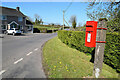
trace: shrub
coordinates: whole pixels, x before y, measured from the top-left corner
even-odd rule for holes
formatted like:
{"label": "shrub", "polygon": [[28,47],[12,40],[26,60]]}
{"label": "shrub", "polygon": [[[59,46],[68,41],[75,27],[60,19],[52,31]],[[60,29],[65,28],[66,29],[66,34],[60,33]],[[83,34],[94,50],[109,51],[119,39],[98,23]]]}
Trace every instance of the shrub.
{"label": "shrub", "polygon": [[[119,51],[120,47],[120,43],[119,45],[120,41],[119,42],[120,38],[120,35],[119,35],[115,33],[112,34],[108,33],[106,38],[106,42],[107,42],[105,47],[104,62],[115,69],[119,72],[120,72],[120,64],[119,66],[120,62],[120,49]],[[87,53],[94,54],[94,48],[85,47],[85,32],[81,31],[68,31],[60,30],[62,31],[58,31],[58,37],[61,41],[69,46],[78,50],[82,52]],[[114,50],[114,51],[112,50],[113,48]],[[92,60],[94,60],[93,58]]]}
{"label": "shrub", "polygon": [[33,29],[33,32],[36,33],[47,33],[47,29],[45,28],[41,28],[37,27]]}
{"label": "shrub", "polygon": [[33,28],[33,33],[39,33],[41,32],[37,29],[39,28]]}
{"label": "shrub", "polygon": [[107,33],[106,40],[107,44],[106,42],[105,48],[104,61],[105,63],[111,66],[116,69],[117,69],[118,72],[120,72],[120,35],[116,33],[112,33],[111,35],[111,33]]}
{"label": "shrub", "polygon": [[62,42],[70,46],[71,47],[75,48],[80,51],[87,53],[91,53],[92,52],[94,48],[90,48],[85,46],[85,32],[81,31],[66,31],[62,30],[64,31],[58,31],[58,35],[59,39],[61,39]]}
{"label": "shrub", "polygon": [[47,29],[45,28],[37,28],[39,29],[41,33],[47,33]]}

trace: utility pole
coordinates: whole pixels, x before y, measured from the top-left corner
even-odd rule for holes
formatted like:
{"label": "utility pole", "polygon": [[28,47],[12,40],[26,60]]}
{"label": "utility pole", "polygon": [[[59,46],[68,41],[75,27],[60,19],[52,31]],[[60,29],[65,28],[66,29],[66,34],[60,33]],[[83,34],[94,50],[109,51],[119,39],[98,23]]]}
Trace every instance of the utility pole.
{"label": "utility pole", "polygon": [[94,67],[93,71],[93,75],[95,78],[99,78],[102,71],[102,66],[104,58],[104,53],[105,45],[106,41],[105,43],[106,37],[106,29],[107,31],[106,25],[106,21],[104,20],[100,21],[99,21],[97,26],[97,30],[96,43],[95,54]]}
{"label": "utility pole", "polygon": [[65,11],[63,9],[63,31],[64,29],[64,15]]}

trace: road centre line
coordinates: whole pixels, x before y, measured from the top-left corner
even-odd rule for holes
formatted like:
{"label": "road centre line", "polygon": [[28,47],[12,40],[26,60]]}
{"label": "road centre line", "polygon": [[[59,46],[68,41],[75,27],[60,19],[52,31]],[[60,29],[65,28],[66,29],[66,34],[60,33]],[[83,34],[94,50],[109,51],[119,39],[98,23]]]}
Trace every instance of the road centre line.
{"label": "road centre line", "polygon": [[37,48],[35,49],[33,50],[36,51],[39,49]]}
{"label": "road centre line", "polygon": [[34,52],[30,52],[25,56],[28,56]]}
{"label": "road centre line", "polygon": [[2,75],[5,71],[6,73],[6,70],[2,70],[1,72],[0,70],[0,75]]}
{"label": "road centre line", "polygon": [[23,60],[23,58],[20,58],[20,59],[14,62],[14,64],[16,64]]}

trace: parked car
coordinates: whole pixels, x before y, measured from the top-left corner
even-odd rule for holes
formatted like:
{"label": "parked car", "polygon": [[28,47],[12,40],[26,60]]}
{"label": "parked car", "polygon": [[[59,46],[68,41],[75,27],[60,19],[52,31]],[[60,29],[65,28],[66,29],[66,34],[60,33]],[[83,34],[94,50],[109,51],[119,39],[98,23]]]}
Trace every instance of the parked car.
{"label": "parked car", "polygon": [[6,34],[11,34],[15,36],[17,34],[21,34],[22,32],[22,31],[16,28],[12,28],[8,30],[7,30]]}

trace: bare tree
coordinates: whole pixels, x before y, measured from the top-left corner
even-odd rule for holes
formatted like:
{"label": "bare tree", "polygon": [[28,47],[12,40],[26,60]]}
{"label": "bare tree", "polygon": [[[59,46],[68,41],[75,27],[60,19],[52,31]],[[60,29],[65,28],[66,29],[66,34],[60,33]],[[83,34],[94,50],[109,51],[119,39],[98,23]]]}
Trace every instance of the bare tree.
{"label": "bare tree", "polygon": [[119,10],[117,9],[120,9],[119,6],[120,8],[120,2],[115,2],[115,0],[110,0],[110,2],[102,2],[102,0],[98,0],[101,2],[97,2],[96,0],[94,0],[94,2],[89,3],[88,7],[87,8],[87,16],[92,20],[97,20],[101,18],[110,18],[111,19],[112,18],[113,19],[116,14],[114,14],[115,9],[116,11],[117,14]]}
{"label": "bare tree", "polygon": [[40,21],[40,16],[37,14],[34,15],[35,19],[35,24],[39,24],[40,23],[39,19]]}
{"label": "bare tree", "polygon": [[75,30],[76,26],[76,23],[77,25],[76,20],[76,16],[75,15],[71,16],[71,17],[69,21],[71,24],[72,22],[72,26]]}
{"label": "bare tree", "polygon": [[37,14],[34,15],[35,19],[40,20],[40,16]]}
{"label": "bare tree", "polygon": [[[110,2],[96,2],[96,0],[93,2],[89,3],[88,7],[87,8],[87,16],[92,20],[100,20],[101,18],[104,19],[106,18],[107,22],[107,26],[108,30],[107,31],[111,32],[115,31],[119,31],[120,29],[120,16],[119,18],[120,12],[120,0],[119,2],[115,2],[115,0],[110,0]],[[101,1],[103,0],[99,0]]]}

